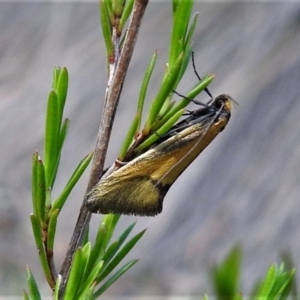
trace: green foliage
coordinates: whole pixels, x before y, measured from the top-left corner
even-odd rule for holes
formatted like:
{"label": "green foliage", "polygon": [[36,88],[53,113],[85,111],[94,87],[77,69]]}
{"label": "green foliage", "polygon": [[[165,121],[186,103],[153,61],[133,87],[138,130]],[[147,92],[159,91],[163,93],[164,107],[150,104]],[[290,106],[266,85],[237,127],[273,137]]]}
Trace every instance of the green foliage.
{"label": "green foliage", "polygon": [[241,250],[237,247],[235,247],[220,265],[216,267],[213,273],[213,279],[216,295],[218,299],[230,299],[234,300],[238,295],[238,289],[240,277],[241,254]]}
{"label": "green foliage", "polygon": [[39,251],[39,256],[44,273],[50,287],[54,288],[57,275],[54,268],[53,255],[54,241],[58,216],[67,198],[88,165],[93,155],[86,156],[78,165],[58,199],[53,201],[51,198],[51,191],[54,185],[61,156],[61,152],[67,133],[69,122],[67,118],[63,123],[63,112],[66,100],[68,84],[68,73],[66,69],[55,68],[53,75],[52,89],[49,94],[47,108],[45,132],[44,153],[44,160],[40,157],[38,152],[34,152],[32,164],[32,195],[33,213],[30,217],[36,245]]}
{"label": "green foliage", "polygon": [[151,60],[146,70],[141,87],[138,101],[137,110],[137,111],[130,128],[127,135],[125,139],[119,155],[120,160],[124,159],[125,156],[129,147],[132,142],[133,138],[138,135],[138,131],[140,130],[140,126],[142,117],[143,108],[147,91],[151,76],[154,69],[157,57],[157,53],[156,51],[153,55]]}
{"label": "green foliage", "polygon": [[[217,300],[236,300],[249,299],[249,296],[243,296],[240,286],[241,278],[240,279],[241,267],[241,250],[239,247],[235,247],[227,256],[222,263],[215,267],[212,273],[212,280]],[[250,296],[250,299],[267,300],[284,300],[291,296],[295,273],[295,269],[286,270],[284,262],[279,267],[275,264],[270,266],[264,278],[257,283]]]}
{"label": "green foliage", "polygon": [[24,299],[36,300],[40,300],[42,299],[35,279],[30,269],[27,266],[27,279],[28,289],[28,293],[25,291],[23,291]]}
{"label": "green foliage", "polygon": [[[64,101],[60,105],[58,99],[63,99],[67,91],[61,88],[68,86],[54,81],[53,86],[61,89],[51,90],[48,101],[47,117],[45,135],[45,147],[49,148],[44,151],[47,163],[47,168],[37,152],[33,154],[32,200],[34,213],[30,216],[34,237],[39,253],[40,262],[49,285],[54,291],[54,298],[59,300],[59,288],[62,278],[56,274],[53,258],[55,234],[58,217],[71,192],[91,160],[92,154],[88,155],[79,163],[62,192],[55,201],[51,199],[51,190],[54,184],[60,157],[60,152],[67,133],[66,126],[69,122],[62,122]],[[100,225],[94,245],[88,241],[88,237],[83,247],[79,247],[76,251],[67,283],[64,296],[65,299],[90,299],[101,294],[124,273],[138,261],[136,259],[119,268],[118,265],[143,235],[145,231],[139,233],[125,243],[135,224],[130,225],[115,242],[111,242],[111,238],[120,217],[119,215],[106,215]],[[29,293],[24,292],[24,299],[39,299],[38,288],[31,272],[28,268],[28,283]],[[56,69],[54,73],[54,80],[61,80],[60,69]],[[50,149],[53,146],[56,150]],[[64,78],[66,83],[68,78]],[[56,124],[51,126],[52,122]],[[106,279],[105,283],[101,282]]]}
{"label": "green foliage", "polygon": [[[143,231],[137,234],[127,242],[125,243],[126,239],[132,231],[136,223],[131,224],[127,229],[126,228],[117,240],[109,244],[111,238],[111,234],[114,230],[116,225],[115,215],[105,215],[106,220],[100,224],[96,240],[93,246],[90,242],[86,243],[83,248],[78,248],[73,261],[71,271],[64,295],[65,299],[86,299],[92,295],[92,299],[95,299],[99,296],[124,273],[135,264],[138,260],[133,260],[127,263],[123,266],[119,268],[119,264],[131,250],[143,235],[145,231]],[[105,283],[101,282],[108,277]],[[114,270],[115,274],[110,275]]]}
{"label": "green foliage", "polygon": [[270,300],[281,299],[285,299],[291,294],[292,290],[295,273],[295,269],[294,268],[290,270],[286,271],[284,262],[279,267],[275,264],[271,265],[268,270],[264,279],[258,283],[257,287],[254,289],[253,294],[258,299],[265,299]]}
{"label": "green foliage", "polygon": [[112,31],[112,29],[110,25],[110,21],[113,17],[111,16],[113,16],[110,5],[110,1],[101,0],[100,3],[100,19],[102,31],[106,47],[106,48],[108,60],[109,62],[113,56],[113,45],[111,37]]}

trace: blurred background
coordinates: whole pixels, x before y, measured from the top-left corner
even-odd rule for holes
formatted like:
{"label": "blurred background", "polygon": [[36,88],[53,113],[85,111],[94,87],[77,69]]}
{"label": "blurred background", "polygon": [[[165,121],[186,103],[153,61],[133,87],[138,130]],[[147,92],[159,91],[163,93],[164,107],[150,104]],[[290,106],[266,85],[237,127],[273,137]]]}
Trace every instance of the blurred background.
{"label": "blurred background", "polygon": [[[197,69],[200,75],[215,73],[216,77],[209,90],[216,96],[222,93],[230,94],[239,104],[226,128],[210,146],[197,158],[172,187],[165,199],[163,212],[155,218],[122,217],[119,226],[120,230],[137,219],[136,231],[147,228],[147,232],[128,257],[141,260],[106,293],[116,299],[122,296],[135,296],[196,295],[213,292],[209,283],[209,272],[212,266],[223,258],[233,246],[239,243],[243,248],[243,288],[248,292],[256,279],[262,277],[270,263],[281,261],[280,252],[290,251],[296,266],[300,267],[300,125],[298,120],[300,109],[300,3],[243,3],[226,1],[222,3],[195,2],[194,12],[200,12],[194,38],[194,47]],[[65,115],[71,118],[71,126],[62,157],[54,195],[58,195],[81,158],[94,149],[106,86],[106,71],[105,52],[99,20],[98,3],[50,3],[12,3],[0,3],[0,117],[2,125],[0,129],[0,171],[0,285],[1,295],[20,295],[26,286],[26,265],[30,266],[45,294],[50,295],[50,289],[45,285],[31,231],[29,216],[31,212],[31,161],[33,152],[37,149],[42,153],[42,141],[46,100],[51,86],[53,66],[65,66],[69,69],[70,83]],[[148,105],[157,92],[167,59],[171,22],[171,2],[150,1],[142,25],[118,109],[106,163],[108,167],[115,159],[135,109],[142,75],[154,50],[158,50],[158,61],[147,99]],[[62,263],[76,220],[88,178],[88,171],[71,195],[59,220],[55,253],[57,265]],[[197,81],[191,65],[177,92],[185,94]],[[92,216],[91,233],[95,234],[102,216]],[[208,101],[208,96],[203,92],[197,100]],[[192,103],[190,109],[196,108]]]}

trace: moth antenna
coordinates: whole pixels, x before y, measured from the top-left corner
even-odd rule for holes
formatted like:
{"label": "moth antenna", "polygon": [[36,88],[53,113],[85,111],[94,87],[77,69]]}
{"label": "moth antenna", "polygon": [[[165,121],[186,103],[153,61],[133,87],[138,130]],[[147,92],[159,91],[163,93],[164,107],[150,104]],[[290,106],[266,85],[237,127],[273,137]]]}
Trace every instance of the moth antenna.
{"label": "moth antenna", "polygon": [[[201,102],[197,100],[193,99],[191,99],[179,93],[175,90],[173,90],[174,93],[180,97],[194,103],[198,105],[202,105],[204,107],[209,107],[209,105]],[[202,80],[198,73],[196,69],[194,57],[194,53],[193,51],[191,55],[192,57],[192,64],[194,72],[199,81],[201,81]],[[207,87],[204,90],[208,95],[211,99],[208,103],[212,102],[214,98],[210,92]]]}
{"label": "moth antenna", "polygon": [[181,94],[174,90],[173,91],[174,93],[180,97],[190,101],[191,102],[192,102],[198,105],[202,105],[202,106],[207,108],[208,107],[210,106],[206,104],[197,100],[192,99],[185,96]]}
{"label": "moth antenna", "polygon": [[[194,72],[197,77],[199,81],[201,81],[201,77],[199,75],[196,69],[194,57],[194,53],[193,51],[191,55],[192,57],[192,64]],[[209,88],[205,88],[204,90],[208,95],[209,97],[213,98],[213,97],[209,90],[207,89]]]}

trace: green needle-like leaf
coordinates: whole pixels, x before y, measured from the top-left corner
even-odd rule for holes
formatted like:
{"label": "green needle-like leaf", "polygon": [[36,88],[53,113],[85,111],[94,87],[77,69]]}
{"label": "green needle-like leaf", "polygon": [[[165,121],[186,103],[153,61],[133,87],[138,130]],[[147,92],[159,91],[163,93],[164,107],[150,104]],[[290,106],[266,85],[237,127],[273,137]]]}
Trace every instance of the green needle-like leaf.
{"label": "green needle-like leaf", "polygon": [[164,103],[163,107],[162,107],[158,116],[158,118],[160,121],[156,122],[155,126],[153,128],[153,130],[155,130],[154,128],[158,128],[162,125],[160,123],[164,124],[161,121],[165,115],[169,112],[170,112],[175,103],[175,101],[171,101],[171,100],[173,93],[171,93],[168,97]]}
{"label": "green needle-like leaf", "polygon": [[269,268],[265,277],[261,282],[259,282],[251,296],[253,298],[260,300],[276,300],[280,299],[282,300],[286,299],[290,294],[292,290],[293,285],[293,281],[295,273],[295,269],[291,269],[290,271],[286,271],[283,263],[279,268],[276,264],[272,264]]}
{"label": "green needle-like leaf", "polygon": [[36,202],[34,205],[36,206],[37,216],[42,225],[43,224],[45,223],[45,214],[46,194],[46,187],[45,172],[44,165],[41,159],[39,157],[37,167],[37,182],[36,187],[37,185],[36,196]]}
{"label": "green needle-like leaf", "polygon": [[38,182],[38,160],[39,156],[37,151],[33,154],[32,165],[32,204],[35,216],[36,215],[38,215],[36,204],[38,202],[37,200]]}
{"label": "green needle-like leaf", "polygon": [[104,216],[103,221],[106,225],[106,233],[103,239],[103,244],[105,250],[110,241],[113,233],[118,222],[120,218],[120,215],[116,214],[109,214]]}
{"label": "green needle-like leaf", "polygon": [[144,234],[146,230],[143,230],[126,243],[113,259],[104,269],[101,273],[98,279],[98,282],[100,282],[109,274],[115,269],[115,267],[119,265],[119,264],[123,259],[135,245]]}
{"label": "green needle-like leaf", "polygon": [[59,74],[56,87],[56,91],[58,96],[59,102],[59,117],[60,123],[59,128],[61,127],[61,123],[63,115],[64,108],[67,96],[68,86],[69,79],[68,74],[68,72],[66,68],[64,68],[59,70]]}
{"label": "green needle-like leaf", "polygon": [[92,158],[93,154],[89,154],[80,162],[75,170],[72,175],[63,191],[59,197],[53,203],[51,210],[51,212],[57,209],[61,210],[64,204],[72,190],[80,178],[90,162]]}
{"label": "green needle-like leaf", "polygon": [[66,118],[68,119],[65,119],[61,128],[60,133],[59,141],[60,151],[60,153],[62,149],[68,132],[70,121],[70,119]]}
{"label": "green needle-like leaf", "polygon": [[48,253],[49,251],[53,253],[54,245],[54,241],[56,230],[57,220],[59,212],[59,209],[55,209],[50,215],[50,217],[48,227],[47,245],[47,249]]}
{"label": "green needle-like leaf", "polygon": [[49,210],[51,206],[51,202],[52,198],[51,199],[52,193],[52,191],[50,187],[49,187],[47,188],[46,189],[46,194],[45,207],[45,211],[46,217],[47,217]]}
{"label": "green needle-like leaf", "polygon": [[89,227],[90,229],[89,225],[88,227],[85,231],[83,239],[82,245],[84,245],[89,242]]}
{"label": "green needle-like leaf", "polygon": [[192,23],[190,27],[186,36],[185,43],[184,42],[185,46],[186,47],[190,47],[192,40],[192,39],[196,25],[198,16],[200,14],[196,13],[194,16]]}
{"label": "green needle-like leaf", "polygon": [[109,262],[117,252],[118,251],[120,247],[119,242],[119,240],[115,240],[117,241],[112,242],[109,246],[105,252],[105,253],[102,259],[105,263],[106,266]]}
{"label": "green needle-like leaf", "polygon": [[140,128],[141,121],[143,109],[145,98],[151,76],[156,63],[157,53],[155,52],[148,66],[144,76],[140,91],[138,103],[137,111],[127,135],[124,141],[123,145],[119,154],[119,160],[123,160],[126,155],[128,149],[133,140],[135,135],[136,135]]}
{"label": "green needle-like leaf", "polygon": [[293,280],[294,270],[291,271],[293,272],[288,272],[284,274],[280,275],[277,276],[276,281],[273,288],[271,292],[271,295],[273,299],[282,299],[282,300],[286,299],[291,291]]}
{"label": "green needle-like leaf", "polygon": [[241,255],[241,251],[239,247],[235,247],[226,258],[223,263],[216,267],[213,273],[214,282],[217,299],[221,300],[226,299],[230,300],[234,300],[238,292],[239,278],[240,273]]}
{"label": "green needle-like leaf", "polygon": [[105,265],[106,266],[115,255],[129,235],[133,229],[136,223],[135,222],[131,224],[122,232],[122,233],[118,239],[109,246],[104,255],[102,259],[104,261]]}
{"label": "green needle-like leaf", "polygon": [[53,164],[54,168],[52,174],[51,180],[52,186],[53,186],[57,173],[60,161],[61,156],[61,152],[67,135],[69,127],[70,119],[65,119],[61,129],[60,131],[58,143],[58,152],[56,160],[57,161]]}
{"label": "green needle-like leaf", "polygon": [[132,260],[132,261],[126,264],[119,270],[107,281],[102,285],[100,289],[97,290],[94,294],[93,300],[94,299],[95,299],[105,292],[111,285],[127,271],[135,264],[139,261],[137,260]]}
{"label": "green needle-like leaf", "polygon": [[145,99],[149,84],[156,62],[157,58],[157,51],[155,51],[148,65],[142,82],[139,96],[138,105],[138,112],[142,113]]}
{"label": "green needle-like leaf", "polygon": [[114,49],[112,41],[111,24],[111,20],[108,12],[107,7],[106,3],[110,1],[101,0],[100,3],[100,18],[101,26],[105,44],[106,45],[106,49],[108,60],[108,62],[112,62],[112,60],[114,57],[113,49]]}
{"label": "green needle-like leaf", "polygon": [[86,268],[84,276],[84,281],[88,277],[95,265],[101,260],[102,260],[105,250],[110,240],[115,227],[120,217],[120,215],[115,215],[111,214],[109,215],[105,215],[103,218],[102,222],[100,224],[97,234],[94,247],[91,249],[91,253]]}
{"label": "green needle-like leaf", "polygon": [[103,241],[106,234],[106,223],[105,225],[102,221],[98,230],[95,242],[95,245],[92,247],[88,262],[86,268],[84,276],[84,280],[86,280],[89,275],[92,271],[94,267],[94,266],[102,257],[105,249]]}
{"label": "green needle-like leaf", "polygon": [[30,269],[27,266],[27,278],[28,288],[29,296],[31,300],[41,300],[41,296],[37,285],[34,277]]}
{"label": "green needle-like leaf", "polygon": [[294,267],[293,269],[286,273],[285,280],[286,281],[282,283],[282,286],[277,295],[277,296],[274,298],[279,299],[281,298],[282,300],[287,299],[289,295],[293,292],[293,287],[295,286],[294,282],[296,271],[296,270]]}
{"label": "green needle-like leaf", "polygon": [[82,251],[82,258],[85,268],[82,273],[83,277],[83,282],[84,280],[84,276],[86,269],[89,259],[91,252],[92,247],[91,242],[88,242],[83,246]]}
{"label": "green needle-like leaf", "polygon": [[111,21],[111,24],[113,24],[115,19],[113,11],[113,0],[104,0],[106,6],[107,12],[108,10],[108,15]]}
{"label": "green needle-like leaf", "polygon": [[128,0],[125,2],[125,6],[123,11],[121,17],[118,27],[119,36],[120,36],[122,31],[123,31],[124,26],[131,13],[133,8],[134,0]]}
{"label": "green needle-like leaf", "polygon": [[192,52],[192,49],[190,47],[186,47],[186,48],[183,53],[184,53],[184,56],[180,70],[178,73],[176,81],[174,85],[174,89],[176,89],[178,85],[186,71],[188,64],[189,64]]}
{"label": "green needle-like leaf", "polygon": [[36,152],[33,156],[33,161],[32,182],[32,197],[34,214],[38,217],[39,221],[43,224],[45,220],[45,205],[46,193],[45,184],[46,186],[45,179],[45,172],[43,163],[38,154],[38,152]]}
{"label": "green needle-like leaf", "polygon": [[136,222],[134,222],[131,224],[123,231],[118,240],[119,240],[119,244],[122,245],[123,243],[127,238],[132,231],[136,224]]}
{"label": "green needle-like leaf", "polygon": [[79,300],[89,300],[93,299],[93,295],[95,287],[93,284],[88,290],[84,292],[82,296],[79,297]]}
{"label": "green needle-like leaf", "polygon": [[92,270],[95,264],[102,260],[103,255],[105,251],[106,244],[104,243],[105,237],[107,233],[107,227],[105,222],[101,222],[100,226],[99,227],[95,241],[95,243],[91,250],[91,252],[88,263],[86,267],[85,276],[85,280]]}
{"label": "green needle-like leaf", "polygon": [[[86,299],[87,295],[87,293],[90,294],[90,292],[88,292],[92,289],[93,291],[95,287],[96,281],[96,279],[103,265],[103,261],[102,261],[98,263],[97,263],[91,272],[89,273],[87,278],[83,283],[78,293],[78,298],[81,299],[81,298]],[[95,284],[93,284],[94,282]],[[91,299],[90,297],[89,299]]]}
{"label": "green needle-like leaf", "polygon": [[269,268],[265,278],[261,284],[257,294],[257,296],[259,300],[266,299],[272,289],[273,285],[275,281],[276,275],[276,265],[274,264],[269,267]]}
{"label": "green needle-like leaf", "polygon": [[215,76],[216,75],[210,74],[205,76],[204,76],[200,82],[198,82],[196,86],[187,94],[187,98],[192,99],[193,99],[201,92],[214,80]]}
{"label": "green needle-like leaf", "polygon": [[172,0],[172,1],[173,15],[175,13],[180,1],[181,0]]}
{"label": "green needle-like leaf", "polygon": [[52,78],[52,89],[55,90],[56,90],[57,86],[58,79],[59,75],[59,68],[55,68],[53,69]]}
{"label": "green needle-like leaf", "polygon": [[59,147],[59,133],[60,129],[59,110],[60,110],[59,106],[59,102],[57,94],[53,89],[49,94],[46,121],[45,137],[44,154],[44,159],[46,179],[46,187],[53,187],[54,180],[51,182],[52,177],[54,168],[56,163]]}
{"label": "green needle-like leaf", "polygon": [[76,251],[73,262],[72,263],[70,273],[65,292],[64,297],[64,299],[76,299],[76,295],[81,285],[81,280],[83,272],[85,266],[83,260],[83,256],[82,249],[80,246]]}
{"label": "green needle-like leaf", "polygon": [[181,53],[174,64],[169,70],[156,97],[154,101],[153,101],[151,105],[149,114],[145,127],[143,131],[146,135],[150,131],[153,125],[157,120],[157,117],[164,103],[164,102],[172,91],[181,66],[184,55]]}
{"label": "green needle-like leaf", "polygon": [[193,5],[193,1],[191,0],[180,0],[182,1],[178,1],[178,4],[175,12],[173,18],[173,24],[171,40],[170,49],[169,60],[170,66],[176,61],[178,56],[181,52],[185,50],[184,47],[185,38],[190,18]]}

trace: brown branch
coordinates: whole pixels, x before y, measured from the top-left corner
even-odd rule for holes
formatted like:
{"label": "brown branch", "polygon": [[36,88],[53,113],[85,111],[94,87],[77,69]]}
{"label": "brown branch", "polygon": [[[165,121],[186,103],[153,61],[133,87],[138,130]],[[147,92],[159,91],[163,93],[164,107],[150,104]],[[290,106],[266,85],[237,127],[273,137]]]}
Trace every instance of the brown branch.
{"label": "brown branch", "polygon": [[[108,83],[106,99],[99,129],[92,167],[87,189],[88,192],[99,180],[99,176],[102,172],[114,118],[120,95],[127,71],[132,55],[141,21],[149,0],[136,0],[133,9],[132,16],[119,60],[115,57],[117,65],[111,81]],[[76,225],[69,246],[67,253],[60,272],[62,279],[60,289],[60,294],[59,299],[63,299],[63,295],[70,270],[72,259],[77,248],[81,245],[84,234],[91,218],[91,214],[85,207],[86,198],[84,198]]]}

